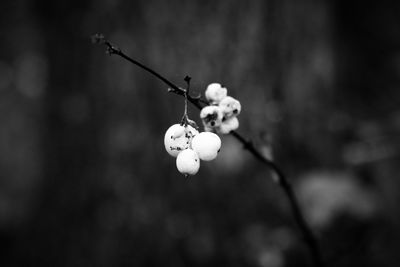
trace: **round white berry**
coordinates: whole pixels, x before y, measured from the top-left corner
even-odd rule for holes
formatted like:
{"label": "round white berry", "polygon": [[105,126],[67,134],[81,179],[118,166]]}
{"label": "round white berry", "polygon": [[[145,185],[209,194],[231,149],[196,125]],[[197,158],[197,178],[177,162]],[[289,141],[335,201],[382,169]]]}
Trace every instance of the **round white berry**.
{"label": "round white berry", "polygon": [[189,125],[185,126],[178,124],[173,124],[166,132],[164,138],[164,143],[166,151],[173,157],[177,157],[180,152],[190,147],[190,144],[193,137],[198,134],[198,131]]}
{"label": "round white berry", "polygon": [[225,118],[231,118],[231,117],[239,115],[241,111],[241,105],[239,101],[232,97],[228,96],[226,97],[220,101],[219,106],[221,109]]}
{"label": "round white berry", "polygon": [[178,155],[176,160],[176,164],[178,171],[185,175],[195,175],[198,171],[200,167],[200,160],[198,155],[194,150],[190,149],[186,149],[181,152]]}
{"label": "round white berry", "polygon": [[221,86],[221,84],[217,83],[211,83],[207,88],[205,92],[205,96],[208,101],[212,104],[218,104],[221,100],[227,96],[227,90],[226,88]]}
{"label": "round white berry", "polygon": [[221,140],[218,135],[215,134],[210,132],[201,132],[192,139],[191,147],[198,155],[200,159],[206,161],[210,161],[216,158],[219,151],[221,147]]}
{"label": "round white berry", "polygon": [[217,132],[221,134],[229,134],[232,130],[236,130],[239,126],[239,120],[236,118],[238,117],[230,117],[232,118],[225,119],[217,129]]}
{"label": "round white berry", "polygon": [[202,119],[204,127],[206,128],[210,128],[217,127],[221,124],[223,116],[221,109],[219,106],[206,106],[201,110],[200,114],[200,118]]}

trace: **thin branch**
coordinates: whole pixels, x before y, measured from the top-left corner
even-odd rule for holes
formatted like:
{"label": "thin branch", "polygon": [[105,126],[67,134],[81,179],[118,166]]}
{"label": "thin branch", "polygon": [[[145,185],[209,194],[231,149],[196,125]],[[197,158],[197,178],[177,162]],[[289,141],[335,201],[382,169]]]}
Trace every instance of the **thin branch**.
{"label": "thin branch", "polygon": [[[280,168],[272,161],[267,158],[259,151],[255,148],[252,142],[245,138],[235,131],[231,131],[230,134],[236,138],[239,142],[243,144],[244,148],[250,152],[255,158],[266,165],[277,175],[275,180],[281,188],[288,199],[295,220],[303,236],[304,241],[309,249],[315,266],[320,267],[324,266],[321,253],[316,239],[305,219],[301,211],[299,203],[295,195],[292,187],[288,180]],[[92,43],[104,44],[107,48],[107,53],[111,55],[113,54],[117,55],[147,71],[169,86],[168,92],[169,91],[182,96],[187,97],[187,100],[200,110],[208,103],[197,97],[192,97],[188,95],[186,90],[179,87],[157,72],[152,69],[133,59],[122,52],[119,48],[112,44],[101,34],[97,34],[92,37]]]}

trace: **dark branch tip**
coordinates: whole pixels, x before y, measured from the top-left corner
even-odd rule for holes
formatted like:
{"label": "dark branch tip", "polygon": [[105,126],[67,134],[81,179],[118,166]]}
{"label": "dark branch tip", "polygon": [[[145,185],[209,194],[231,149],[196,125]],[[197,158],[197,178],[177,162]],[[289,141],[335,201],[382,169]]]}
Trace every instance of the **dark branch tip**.
{"label": "dark branch tip", "polygon": [[104,44],[106,41],[105,36],[102,34],[97,33],[91,36],[91,42],[94,44]]}
{"label": "dark branch tip", "polygon": [[98,34],[98,33],[91,36],[91,40],[93,44],[98,44],[107,46],[106,53],[110,55],[115,54],[120,54],[123,52],[118,47],[112,44],[107,40],[103,34]]}

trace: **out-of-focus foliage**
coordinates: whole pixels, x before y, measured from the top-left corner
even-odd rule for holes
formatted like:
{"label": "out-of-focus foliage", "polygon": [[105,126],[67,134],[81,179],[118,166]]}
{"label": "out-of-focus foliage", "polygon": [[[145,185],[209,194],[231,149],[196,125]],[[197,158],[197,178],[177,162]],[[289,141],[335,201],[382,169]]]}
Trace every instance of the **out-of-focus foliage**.
{"label": "out-of-focus foliage", "polygon": [[[192,94],[202,93],[209,83],[219,82],[228,88],[231,95],[242,102],[239,132],[251,138],[264,154],[275,159],[293,183],[308,219],[320,240],[325,259],[333,266],[394,266],[399,262],[400,228],[399,204],[400,94],[400,33],[399,4],[390,6],[380,2],[267,0],[243,1],[172,1],[150,0],[50,1],[26,0],[22,1],[0,1],[0,216],[1,266],[260,266],[264,267],[299,266],[310,264],[308,252],[296,228],[286,199],[272,180],[268,169],[256,161],[230,136],[223,137],[222,151],[216,161],[203,163],[199,173],[187,180],[181,176],[163,147],[164,132],[171,125],[180,121],[183,111],[183,98],[167,93],[166,86],[148,74],[118,57],[106,56],[104,48],[90,45],[90,35],[101,32],[131,56],[160,72],[178,84],[184,86],[183,77],[192,76]],[[200,124],[198,109],[190,108],[189,115]]]}
{"label": "out-of-focus foliage", "polygon": [[353,177],[340,173],[337,174],[328,172],[329,173],[313,173],[299,179],[299,185],[297,189],[298,194],[304,208],[304,211],[310,225],[314,228],[324,228],[329,227],[329,224],[334,222],[334,218],[343,214],[358,218],[365,219],[373,216],[376,211],[377,200],[373,193],[368,190]]}

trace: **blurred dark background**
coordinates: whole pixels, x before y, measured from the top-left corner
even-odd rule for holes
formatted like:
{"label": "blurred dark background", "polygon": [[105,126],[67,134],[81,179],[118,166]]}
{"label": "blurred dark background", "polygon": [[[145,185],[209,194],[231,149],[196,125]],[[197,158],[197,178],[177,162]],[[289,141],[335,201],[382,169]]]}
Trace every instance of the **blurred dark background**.
{"label": "blurred dark background", "polygon": [[[400,261],[400,178],[400,5],[382,1],[297,1],[293,0],[215,1],[108,0],[90,1],[17,0],[0,2],[0,224],[0,266],[258,266],[262,267],[311,266],[308,252],[294,223],[286,198],[272,180],[268,169],[259,163],[231,136],[223,137],[223,148],[217,160],[202,164],[199,174],[186,180],[176,171],[175,162],[163,149],[164,130],[181,119],[184,99],[167,93],[165,84],[118,57],[105,55],[105,48],[90,44],[90,35],[101,32],[134,58],[157,70],[176,83],[184,86],[183,77],[191,75],[193,92],[202,93],[210,82],[222,82],[243,105],[239,133],[249,137],[265,155],[272,155],[290,179],[301,202],[304,213],[318,237],[328,266],[397,266]],[[189,115],[199,123],[198,111],[192,108]]]}

